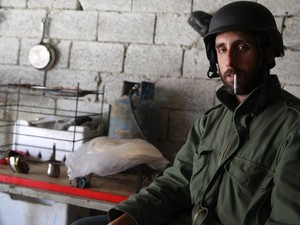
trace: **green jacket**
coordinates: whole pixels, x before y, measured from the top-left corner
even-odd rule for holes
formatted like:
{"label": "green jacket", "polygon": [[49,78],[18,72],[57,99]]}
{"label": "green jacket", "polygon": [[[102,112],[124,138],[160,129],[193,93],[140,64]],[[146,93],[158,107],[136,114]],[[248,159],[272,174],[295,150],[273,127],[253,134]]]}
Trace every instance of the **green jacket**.
{"label": "green jacket", "polygon": [[277,76],[270,74],[270,78],[266,84],[254,90],[242,104],[238,105],[232,96],[221,88],[216,94],[222,103],[209,111],[192,126],[186,142],[178,153],[173,166],[165,170],[164,174],[156,179],[149,187],[144,189],[138,194],[119,204],[109,212],[110,218],[115,218],[121,212],[127,212],[134,218],[138,225],[184,224],[207,225],[267,225],[300,224],[300,100],[287,92],[281,89]]}

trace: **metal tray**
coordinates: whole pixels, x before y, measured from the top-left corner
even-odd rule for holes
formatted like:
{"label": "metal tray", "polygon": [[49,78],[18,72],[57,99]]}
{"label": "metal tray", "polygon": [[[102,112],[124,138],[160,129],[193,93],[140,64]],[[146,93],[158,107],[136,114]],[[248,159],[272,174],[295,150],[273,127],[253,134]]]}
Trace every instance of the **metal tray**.
{"label": "metal tray", "polygon": [[37,90],[41,90],[48,94],[53,95],[59,96],[74,97],[82,97],[89,94],[97,94],[97,91],[87,90],[82,90],[62,88],[51,88],[43,86],[32,86],[31,89]]}

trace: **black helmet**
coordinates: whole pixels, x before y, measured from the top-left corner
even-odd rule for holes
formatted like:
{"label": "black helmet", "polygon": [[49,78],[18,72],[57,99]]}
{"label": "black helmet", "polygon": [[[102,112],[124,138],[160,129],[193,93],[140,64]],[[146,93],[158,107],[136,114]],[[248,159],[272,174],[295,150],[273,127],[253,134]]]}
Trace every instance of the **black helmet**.
{"label": "black helmet", "polygon": [[[275,49],[276,53],[276,57],[284,55],[284,49],[282,37],[278,29],[273,15],[267,8],[262,5],[255,2],[245,1],[238,1],[226,5],[219,9],[212,18],[210,22],[208,33],[204,37],[204,41],[206,48],[207,56],[210,62],[210,68],[208,72],[208,76],[210,77],[214,77],[218,76],[216,66],[216,59],[214,47],[215,36],[219,33],[227,31],[252,31],[254,32],[263,39],[268,39],[266,40],[261,40],[261,42],[266,41]],[[211,76],[210,73],[214,73]]]}

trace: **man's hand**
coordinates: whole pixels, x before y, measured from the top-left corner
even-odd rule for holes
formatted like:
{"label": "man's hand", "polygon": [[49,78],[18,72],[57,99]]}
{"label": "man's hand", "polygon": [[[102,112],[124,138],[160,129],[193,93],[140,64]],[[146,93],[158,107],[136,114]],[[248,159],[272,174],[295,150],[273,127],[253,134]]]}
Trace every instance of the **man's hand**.
{"label": "man's hand", "polygon": [[126,213],[124,213],[124,214],[112,221],[107,225],[136,225],[136,224],[132,217]]}

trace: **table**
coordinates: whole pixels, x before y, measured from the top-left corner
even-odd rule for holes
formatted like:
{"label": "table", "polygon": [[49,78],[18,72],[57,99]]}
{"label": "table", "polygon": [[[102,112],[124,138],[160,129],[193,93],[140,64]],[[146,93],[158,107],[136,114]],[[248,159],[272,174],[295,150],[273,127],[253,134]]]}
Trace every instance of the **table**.
{"label": "table", "polygon": [[[59,178],[52,178],[47,175],[47,163],[29,162],[30,170],[28,174],[18,173],[12,171],[9,165],[0,165],[0,191],[5,193],[14,194],[30,197],[51,200],[62,203],[74,205],[82,207],[104,211],[107,211],[117,203],[126,199],[132,194],[136,193],[137,181],[137,176],[134,174],[126,173],[122,173],[106,177],[92,176],[91,187],[87,188],[78,188],[71,186],[70,182],[67,175],[67,167],[61,164],[61,172]],[[150,181],[143,182],[143,186],[148,185]]]}

